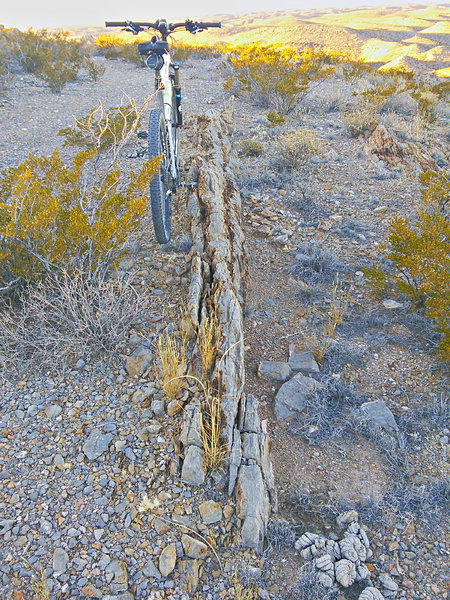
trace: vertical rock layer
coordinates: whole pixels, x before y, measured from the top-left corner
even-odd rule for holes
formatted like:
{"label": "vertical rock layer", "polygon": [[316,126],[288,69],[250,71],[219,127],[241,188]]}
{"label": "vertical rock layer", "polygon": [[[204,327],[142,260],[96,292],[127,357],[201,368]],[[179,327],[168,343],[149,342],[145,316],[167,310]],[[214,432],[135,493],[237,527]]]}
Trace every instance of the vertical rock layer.
{"label": "vertical rock layer", "polygon": [[[246,399],[244,393],[245,378],[243,332],[244,283],[246,271],[243,233],[241,227],[241,198],[235,182],[234,169],[237,161],[232,150],[226,123],[213,111],[198,117],[195,126],[198,152],[195,159],[195,174],[199,183],[188,201],[192,240],[191,280],[188,301],[188,311],[195,328],[201,328],[202,321],[214,312],[217,318],[220,341],[212,376],[220,385],[219,392],[223,417],[223,435],[227,449],[227,464],[229,477],[228,492],[236,495],[237,513],[242,522],[241,535],[243,545],[261,551],[271,507],[276,507],[276,494],[270,456],[270,443],[265,423],[259,421],[257,400],[250,396]],[[187,455],[193,452],[189,449],[191,444],[199,446],[192,433],[192,426],[196,419],[194,406],[188,413],[181,438]]]}

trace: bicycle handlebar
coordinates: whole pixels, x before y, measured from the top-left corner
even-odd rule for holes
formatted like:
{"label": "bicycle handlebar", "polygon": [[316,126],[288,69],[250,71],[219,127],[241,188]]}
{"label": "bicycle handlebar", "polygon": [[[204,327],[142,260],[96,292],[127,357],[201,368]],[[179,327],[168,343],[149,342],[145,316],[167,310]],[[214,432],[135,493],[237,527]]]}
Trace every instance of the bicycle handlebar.
{"label": "bicycle handlebar", "polygon": [[162,20],[160,20],[154,23],[147,22],[117,21],[109,21],[105,22],[105,27],[118,27],[129,28],[134,33],[138,33],[144,29],[141,28],[153,29],[161,31],[161,23],[166,23],[166,30],[168,34],[178,29],[183,28],[192,33],[196,33],[209,28],[221,28],[221,22],[195,22],[188,19],[184,22],[169,24]]}

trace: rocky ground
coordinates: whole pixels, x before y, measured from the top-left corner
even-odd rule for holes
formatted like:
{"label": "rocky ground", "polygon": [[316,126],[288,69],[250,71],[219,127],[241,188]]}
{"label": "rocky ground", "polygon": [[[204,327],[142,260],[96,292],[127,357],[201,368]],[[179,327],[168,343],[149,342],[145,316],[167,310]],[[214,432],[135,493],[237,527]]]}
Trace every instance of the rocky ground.
{"label": "rocky ground", "polygon": [[[1,383],[0,446],[0,592],[4,598],[41,598],[29,586],[42,573],[52,598],[101,598],[105,600],[219,598],[316,598],[300,569],[309,561],[301,553],[307,546],[295,542],[307,531],[337,542],[344,534],[335,517],[344,510],[357,509],[373,555],[364,554],[373,585],[387,598],[446,599],[448,539],[445,529],[448,430],[444,369],[432,353],[435,337],[427,320],[409,311],[407,300],[394,294],[376,301],[370,295],[361,269],[375,259],[392,213],[411,214],[419,198],[418,168],[410,162],[389,166],[376,157],[365,140],[350,138],[332,97],[337,93],[350,103],[349,85],[339,78],[328,81],[305,100],[302,111],[281,126],[270,127],[263,110],[223,91],[221,60],[187,60],[182,73],[186,124],[183,149],[186,166],[195,150],[190,144],[191,115],[212,108],[233,113],[233,138],[237,151],[248,262],[246,321],[247,390],[258,397],[273,440],[272,453],[280,507],[271,524],[264,555],[238,549],[234,502],[226,496],[223,478],[219,473],[199,489],[183,484],[176,472],[180,415],[167,415],[152,341],[166,326],[174,327],[189,284],[185,255],[189,248],[184,192],[176,200],[173,243],[161,248],[154,242],[150,223],[146,221],[133,252],[120,269],[133,274],[138,292],[148,291],[150,312],[144,338],[131,331],[117,362],[78,358],[63,372],[50,369],[9,376]],[[141,102],[151,86],[148,72],[120,62],[109,62],[102,81],[70,83],[60,95],[53,95],[33,76],[17,76],[1,104],[0,166],[17,165],[29,153],[46,154],[62,143],[55,132],[71,123],[71,115],[85,115],[101,98],[106,105],[117,105],[125,93]],[[293,173],[281,169],[278,146],[281,134],[301,125],[311,128],[322,141],[322,152]],[[332,301],[331,290],[337,274],[348,293],[348,307],[321,362],[316,363],[308,353],[314,337],[320,340]],[[297,397],[299,384],[323,386],[325,401],[321,415],[308,404],[286,409],[282,386],[295,386],[288,396]],[[430,132],[424,132],[419,146],[432,161],[447,166],[444,120]],[[243,154],[242,140],[260,141],[264,152],[257,158]],[[358,584],[336,592],[338,598],[357,598],[362,586]],[[379,411],[368,418],[361,405],[377,400]],[[138,359],[128,358],[138,346],[142,350]],[[140,159],[128,159],[131,169]]]}

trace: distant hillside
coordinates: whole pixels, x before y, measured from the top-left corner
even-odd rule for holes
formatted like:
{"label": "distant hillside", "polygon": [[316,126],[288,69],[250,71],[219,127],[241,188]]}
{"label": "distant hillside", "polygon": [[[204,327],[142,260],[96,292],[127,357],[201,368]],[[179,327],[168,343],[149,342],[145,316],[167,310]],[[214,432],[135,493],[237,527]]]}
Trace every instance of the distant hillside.
{"label": "distant hillside", "polygon": [[[402,7],[376,7],[356,9],[294,10],[233,15],[212,15],[201,19],[208,20],[222,20],[222,29],[208,31],[194,38],[188,34],[179,33],[176,38],[200,44],[214,44],[220,42],[240,44],[255,42],[266,44],[286,44],[299,49],[306,47],[321,48],[347,53],[355,57],[360,57],[366,62],[382,65],[400,63],[406,59],[409,65],[422,63],[421,71],[431,72],[448,68],[450,32],[450,10],[448,5],[422,6],[413,5]],[[105,32],[105,28],[85,26],[71,29],[77,35],[95,36]]]}

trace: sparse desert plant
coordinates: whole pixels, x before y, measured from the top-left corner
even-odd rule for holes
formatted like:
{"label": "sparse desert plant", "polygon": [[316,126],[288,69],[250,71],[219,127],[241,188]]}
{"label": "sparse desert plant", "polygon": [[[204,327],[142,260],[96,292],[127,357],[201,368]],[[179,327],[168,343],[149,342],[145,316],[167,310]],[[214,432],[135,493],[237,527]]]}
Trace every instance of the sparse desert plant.
{"label": "sparse desert plant", "polygon": [[307,128],[300,128],[280,136],[277,151],[277,164],[282,168],[289,170],[296,170],[308,163],[312,157],[322,153],[323,149],[323,144],[314,131]]}
{"label": "sparse desert plant", "polygon": [[315,243],[300,245],[294,256],[294,261],[292,269],[295,276],[309,285],[321,283],[330,283],[336,278],[336,274],[343,270],[342,264],[338,262],[330,251],[321,244]]}
{"label": "sparse desert plant", "polygon": [[308,562],[300,568],[297,582],[291,589],[287,600],[334,600],[337,596],[337,591],[332,588],[326,588],[318,581],[317,571],[314,566],[313,562]]}
{"label": "sparse desert plant", "polygon": [[88,148],[95,148],[99,151],[108,149],[112,146],[116,146],[123,142],[129,135],[139,125],[140,117],[142,111],[137,107],[135,102],[131,100],[128,104],[105,109],[101,100],[97,107],[90,110],[88,114],[79,118],[75,118],[75,126],[68,127],[58,131],[58,136],[64,137],[64,146],[78,146]]}
{"label": "sparse desert plant", "polygon": [[161,363],[161,376],[162,388],[169,399],[175,399],[183,386],[183,379],[186,369],[186,346],[184,342],[184,338],[181,338],[174,333],[170,333],[167,331],[165,335],[159,336],[156,347]]}
{"label": "sparse desert plant", "polygon": [[2,30],[2,36],[5,42],[3,50],[9,54],[11,64],[16,64],[27,73],[33,73],[47,83],[53,93],[59,93],[67,83],[76,80],[81,69],[85,69],[90,77],[97,79],[101,73],[101,69],[94,65],[86,45],[83,41],[71,37],[69,33],[62,31],[51,33],[45,30],[35,31],[29,29],[25,32],[14,30]]}
{"label": "sparse desert plant", "polygon": [[244,585],[236,569],[231,580],[232,585],[234,589],[234,596],[235,600],[257,600],[258,596],[258,587],[256,583],[251,583],[248,585]]}
{"label": "sparse desert plant", "polygon": [[269,111],[266,116],[269,122],[272,127],[279,125],[284,125],[285,121],[285,119],[283,115],[278,113],[275,111]]}
{"label": "sparse desert plant", "polygon": [[256,140],[248,139],[246,140],[242,140],[240,144],[242,152],[246,156],[260,156],[264,151],[264,147],[262,143]]}
{"label": "sparse desert plant", "polygon": [[292,111],[304,95],[308,92],[310,85],[313,81],[318,82],[331,74],[332,70],[330,57],[326,53],[309,51],[297,52],[290,48],[278,48],[274,46],[264,46],[256,43],[243,46],[228,47],[229,61],[232,68],[232,75],[226,82],[227,89],[232,89],[235,85],[237,90],[248,94],[252,100],[267,108],[271,108],[281,113],[288,113]]}
{"label": "sparse desert plant", "polygon": [[317,361],[322,362],[325,355],[332,344],[336,328],[343,322],[344,316],[348,305],[350,294],[350,289],[343,287],[338,278],[333,283],[331,290],[331,295],[330,304],[326,316],[322,331],[310,337],[308,344]]}
{"label": "sparse desert plant", "polygon": [[422,205],[417,212],[416,223],[411,223],[407,217],[395,216],[390,223],[386,257],[390,262],[395,272],[389,273],[377,266],[365,270],[369,283],[380,287],[385,280],[393,281],[400,292],[407,294],[412,300],[416,307],[425,306],[426,314],[434,321],[437,331],[443,336],[437,350],[447,360],[450,352],[450,225],[448,213],[448,206],[450,195],[450,180],[447,173],[443,170],[437,173],[431,171],[421,174],[422,188]]}
{"label": "sparse desert plant", "polygon": [[42,571],[37,575],[33,575],[32,579],[30,584],[32,589],[36,596],[36,600],[50,600],[50,592],[47,585],[43,571]]}
{"label": "sparse desert plant", "polygon": [[284,519],[278,518],[269,520],[267,531],[267,542],[269,550],[276,550],[278,551],[284,548],[290,549],[294,547],[295,541],[295,532],[289,522]]}
{"label": "sparse desert plant", "polygon": [[360,137],[366,135],[368,131],[378,123],[378,114],[376,109],[367,98],[360,98],[353,110],[347,111],[341,111],[341,116],[348,131],[351,137]]}
{"label": "sparse desert plant", "polygon": [[50,275],[45,279],[21,292],[13,307],[4,304],[0,313],[0,367],[4,369],[25,370],[30,364],[37,368],[43,368],[81,357],[86,359],[100,354],[113,356],[131,327],[143,319],[148,301],[145,293],[137,293],[131,284],[130,277],[107,279],[102,275],[78,271],[62,271]]}

